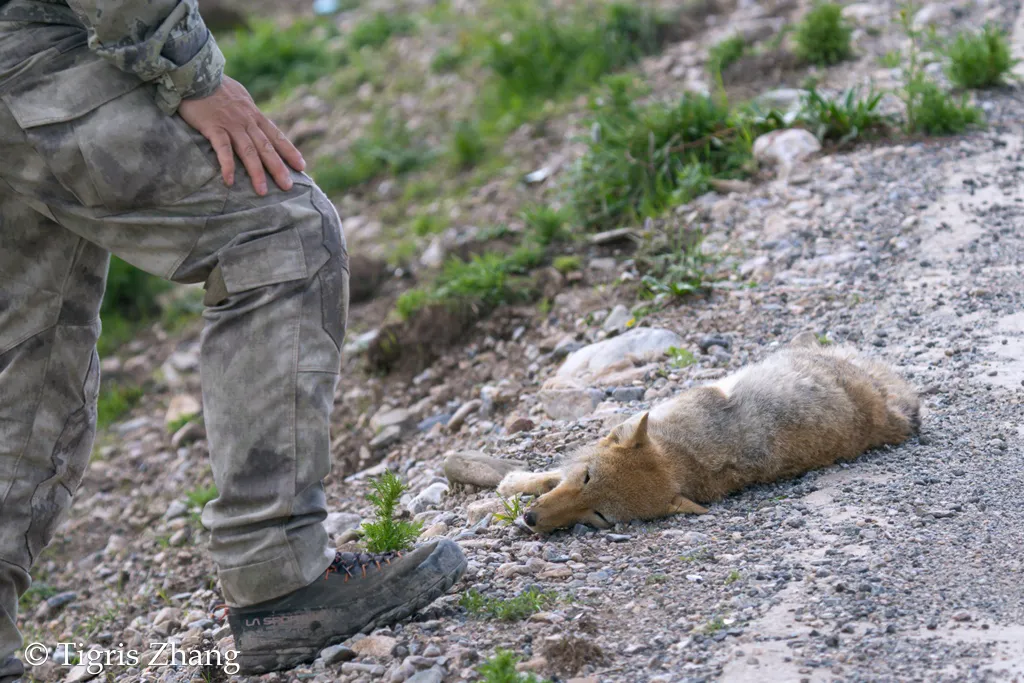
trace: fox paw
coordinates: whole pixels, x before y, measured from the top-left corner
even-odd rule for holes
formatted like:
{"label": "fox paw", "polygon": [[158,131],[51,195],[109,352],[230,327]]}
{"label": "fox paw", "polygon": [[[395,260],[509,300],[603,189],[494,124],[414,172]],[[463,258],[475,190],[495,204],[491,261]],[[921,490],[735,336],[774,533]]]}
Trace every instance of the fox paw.
{"label": "fox paw", "polygon": [[510,497],[520,494],[540,496],[555,488],[561,480],[561,473],[556,471],[535,473],[531,472],[515,471],[506,475],[499,484],[497,490],[502,497]]}

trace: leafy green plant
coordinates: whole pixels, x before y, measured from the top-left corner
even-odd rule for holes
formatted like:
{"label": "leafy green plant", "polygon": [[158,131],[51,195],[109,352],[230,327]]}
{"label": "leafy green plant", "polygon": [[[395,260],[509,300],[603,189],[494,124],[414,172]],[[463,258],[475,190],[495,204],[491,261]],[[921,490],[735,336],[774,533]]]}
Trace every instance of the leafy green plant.
{"label": "leafy green plant", "polygon": [[661,294],[668,294],[674,297],[682,297],[703,292],[706,288],[706,280],[705,265],[708,259],[701,253],[699,243],[690,245],[676,245],[653,255],[647,255],[638,259],[638,263],[645,273],[641,279],[640,297],[649,299]]}
{"label": "leafy green plant", "polygon": [[938,135],[958,133],[973,125],[984,122],[980,110],[970,105],[966,92],[958,102],[927,77],[924,70],[925,62],[921,54],[921,42],[925,38],[923,30],[914,27],[913,19],[915,8],[913,4],[909,4],[900,9],[899,20],[904,32],[909,39],[909,50],[904,71],[904,84],[900,94],[905,106],[905,128],[908,132]]}
{"label": "leafy green plant", "polygon": [[407,490],[407,486],[389,470],[385,470],[382,476],[370,482],[373,491],[366,495],[374,509],[374,521],[364,522],[362,528],[368,550],[374,553],[381,553],[405,550],[411,546],[422,530],[422,523],[395,519],[394,513],[402,493]]}
{"label": "leafy green plant", "polygon": [[635,219],[657,215],[669,207],[684,203],[706,191],[711,177],[733,178],[742,176],[753,169],[752,144],[755,136],[782,125],[781,115],[771,112],[766,116],[750,110],[733,111],[720,99],[689,93],[673,104],[658,102],[643,106],[635,104],[642,91],[627,77],[606,78],[606,88],[592,104],[591,136],[586,139],[587,151],[572,169],[568,190],[572,206],[579,221],[590,229],[607,229]]}
{"label": "leafy green plant", "polygon": [[483,63],[494,74],[484,98],[489,109],[487,120],[505,120],[513,126],[544,101],[578,92],[590,86],[601,76],[621,68],[658,49],[668,35],[670,22],[650,10],[630,4],[616,3],[595,7],[589,4],[573,10],[531,0],[511,0],[503,4],[505,14],[499,23],[499,29],[485,40]]}
{"label": "leafy green plant", "polygon": [[220,46],[226,58],[226,72],[245,86],[256,101],[266,99],[282,88],[311,82],[344,64],[346,57],[344,51],[334,46],[333,41],[337,36],[337,30],[327,22],[298,21],[283,30],[271,21],[253,20],[250,30],[238,29],[231,39],[221,41]]}
{"label": "leafy green plant", "polygon": [[715,617],[703,626],[703,632],[708,635],[712,635],[720,631],[726,627],[726,625],[721,617]]}
{"label": "leafy green plant", "polygon": [[523,514],[523,505],[519,493],[510,498],[506,498],[498,494],[498,496],[504,508],[504,512],[495,514],[495,519],[507,525],[512,524]]}
{"label": "leafy green plant", "polygon": [[804,98],[798,118],[822,141],[834,141],[841,145],[886,130],[892,123],[891,117],[884,115],[877,110],[884,94],[871,89],[863,96],[859,88],[850,88],[834,99],[823,96],[813,87]]}
{"label": "leafy green plant", "polygon": [[480,664],[478,668],[479,683],[547,683],[540,681],[533,673],[521,673],[516,670],[516,664],[521,660],[512,651],[498,649],[494,656]]}
{"label": "leafy green plant", "polygon": [[448,227],[449,223],[448,219],[440,214],[432,213],[423,213],[416,216],[411,223],[411,228],[414,234],[421,237],[442,232]]}
{"label": "leafy green plant", "polygon": [[795,37],[797,55],[804,61],[819,66],[829,66],[847,59],[852,55],[851,40],[852,30],[847,24],[842,16],[842,6],[834,3],[822,2],[812,8],[796,28]]}
{"label": "leafy green plant", "polygon": [[667,351],[672,365],[676,368],[682,369],[690,366],[696,363],[696,358],[693,353],[688,350],[677,347],[669,347]]}
{"label": "leafy green plant", "polygon": [[741,573],[737,570],[732,570],[727,576],[724,582],[727,586],[737,581],[741,578]]}
{"label": "leafy green plant", "polygon": [[396,312],[402,320],[407,320],[429,303],[430,297],[429,293],[422,289],[414,288],[402,293],[398,298],[396,302]]}
{"label": "leafy green plant", "polygon": [[742,35],[736,34],[717,43],[709,49],[708,65],[709,71],[714,75],[719,74],[741,58],[747,50],[747,44]]}
{"label": "leafy green plant", "polygon": [[386,174],[397,176],[425,166],[432,157],[431,152],[415,139],[402,120],[382,115],[377,117],[369,132],[353,144],[341,161],[320,158],[314,171],[315,178],[322,189],[328,193],[348,190]]}
{"label": "leafy green plant", "polygon": [[900,66],[902,62],[902,56],[899,50],[891,50],[879,57],[878,61],[883,66],[887,68],[896,68]]}
{"label": "leafy green plant", "polygon": [[538,244],[545,246],[555,242],[564,240],[569,236],[566,228],[569,218],[567,212],[563,210],[558,210],[546,205],[533,205],[524,209],[520,215],[531,234]]}
{"label": "leafy green plant", "polygon": [[97,405],[97,427],[102,430],[126,415],[141,399],[143,395],[142,389],[136,386],[127,386],[114,384],[103,387],[100,392]]}
{"label": "leafy green plant", "polygon": [[576,255],[564,255],[555,258],[552,263],[553,267],[561,273],[566,274],[571,272],[580,270],[582,266],[581,258]]}
{"label": "leafy green plant", "polygon": [[504,599],[485,597],[477,591],[472,589],[463,594],[459,604],[472,616],[479,618],[486,618],[503,621],[518,621],[526,618],[556,601],[557,597],[553,592],[543,592],[536,588],[531,588],[510,599]]}
{"label": "leafy green plant", "polygon": [[378,12],[355,25],[348,37],[348,43],[351,49],[358,51],[365,47],[374,48],[379,47],[388,41],[393,35],[403,35],[411,33],[415,26],[411,18],[403,14],[384,12]]}
{"label": "leafy green plant", "polygon": [[201,511],[208,503],[217,498],[219,494],[215,483],[211,483],[207,485],[199,485],[185,493],[186,497],[191,507],[197,508]]}
{"label": "leafy green plant", "polygon": [[1006,34],[993,24],[987,24],[982,31],[973,33],[961,32],[945,50],[949,62],[946,69],[946,73],[952,83],[962,88],[990,88],[1004,84],[1010,75],[1012,69],[1019,60],[1013,59]]}
{"label": "leafy green plant", "polygon": [[19,606],[22,612],[27,612],[36,605],[60,592],[56,587],[41,581],[34,581],[19,600]]}
{"label": "leafy green plant", "polygon": [[450,157],[455,168],[462,171],[470,169],[478,165],[487,155],[488,147],[478,123],[467,121],[460,121],[455,127],[452,134],[450,149]]}

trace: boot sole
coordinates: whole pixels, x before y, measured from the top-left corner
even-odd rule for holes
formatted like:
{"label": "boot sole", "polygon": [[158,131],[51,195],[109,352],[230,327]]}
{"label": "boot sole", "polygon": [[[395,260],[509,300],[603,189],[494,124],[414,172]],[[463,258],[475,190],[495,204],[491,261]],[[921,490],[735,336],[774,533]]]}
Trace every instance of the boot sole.
{"label": "boot sole", "polygon": [[357,631],[337,634],[314,647],[282,649],[269,652],[265,651],[251,654],[239,653],[236,663],[240,666],[239,673],[246,675],[255,675],[292,668],[296,666],[314,661],[323,649],[339,643],[358,633],[369,633],[378,628],[404,619],[427,606],[446,593],[464,574],[466,568],[464,564],[454,572],[441,579],[410,602],[397,606],[378,615]]}

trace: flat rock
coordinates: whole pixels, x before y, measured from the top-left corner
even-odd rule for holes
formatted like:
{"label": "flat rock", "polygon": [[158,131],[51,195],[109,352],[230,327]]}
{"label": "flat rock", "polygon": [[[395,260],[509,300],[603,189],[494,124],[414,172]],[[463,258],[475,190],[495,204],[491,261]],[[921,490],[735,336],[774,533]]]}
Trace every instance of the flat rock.
{"label": "flat rock", "polygon": [[473,399],[463,404],[452,416],[446,425],[447,430],[452,433],[456,432],[461,428],[468,416],[480,409],[482,402],[480,399]]}
{"label": "flat rock", "polygon": [[441,683],[444,679],[444,671],[436,666],[428,669],[421,670],[412,676],[406,679],[406,683]]}
{"label": "flat rock", "polygon": [[[683,345],[683,339],[677,334],[669,330],[657,328],[636,328],[616,337],[585,346],[568,356],[553,378],[545,382],[545,389],[559,389],[576,388],[604,383],[619,372],[633,368],[638,362],[650,361],[663,355],[670,347]],[[629,382],[617,382],[624,385]]]}
{"label": "flat rock", "polygon": [[368,445],[371,450],[377,450],[386,448],[401,440],[402,428],[397,425],[391,425],[383,429],[370,441]]}
{"label": "flat rock", "polygon": [[753,152],[755,159],[761,164],[779,167],[780,175],[787,176],[795,165],[821,150],[821,145],[817,138],[810,132],[802,129],[786,129],[772,131],[757,138],[754,143]]}
{"label": "flat rock", "polygon": [[320,656],[326,665],[331,665],[356,659],[357,653],[350,648],[344,645],[339,644],[328,647],[321,651]]}
{"label": "flat rock", "polygon": [[467,508],[467,518],[468,524],[472,525],[478,522],[490,514],[502,513],[505,509],[501,500],[497,498],[489,498],[470,503]]}
{"label": "flat rock", "polygon": [[375,432],[379,432],[387,427],[394,426],[404,427],[412,423],[413,417],[410,411],[403,408],[387,409],[376,412],[370,420],[370,427]]}
{"label": "flat rock", "polygon": [[604,392],[591,388],[572,389],[545,389],[538,392],[538,397],[543,405],[545,410],[550,417],[557,420],[576,420],[591,414],[603,400]]}
{"label": "flat rock", "polygon": [[381,635],[371,635],[351,643],[350,647],[357,655],[366,656],[382,659],[390,657],[393,649],[397,643],[396,639],[392,637]]}
{"label": "flat rock", "polygon": [[496,488],[505,475],[513,471],[523,470],[523,464],[519,462],[491,457],[477,451],[465,451],[450,455],[445,459],[443,467],[445,475],[450,482],[466,485],[471,485],[483,488]]}
{"label": "flat rock", "polygon": [[623,305],[620,304],[615,306],[603,322],[602,329],[608,332],[617,332],[625,329],[629,320],[631,319],[631,315],[628,309]]}

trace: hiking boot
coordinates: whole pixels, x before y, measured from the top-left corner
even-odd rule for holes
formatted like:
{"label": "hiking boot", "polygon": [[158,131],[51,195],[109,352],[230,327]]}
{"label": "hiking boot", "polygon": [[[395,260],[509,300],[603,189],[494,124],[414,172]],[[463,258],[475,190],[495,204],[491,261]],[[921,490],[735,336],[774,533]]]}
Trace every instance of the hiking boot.
{"label": "hiking boot", "polygon": [[12,655],[0,663],[0,683],[17,683],[22,680],[21,678],[24,673],[24,667],[20,660]]}
{"label": "hiking boot", "polygon": [[459,545],[448,539],[441,539],[404,554],[397,553],[379,554],[338,552],[325,574],[306,587],[281,597],[254,605],[229,610],[228,619],[234,638],[241,674],[257,674],[287,668],[313,661],[323,648],[340,642],[360,632],[368,632],[403,619],[429,604],[446,592],[464,573],[467,564]]}

